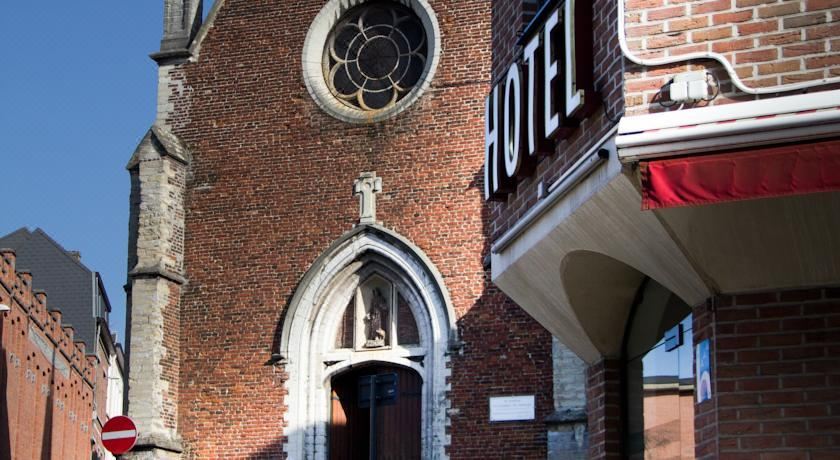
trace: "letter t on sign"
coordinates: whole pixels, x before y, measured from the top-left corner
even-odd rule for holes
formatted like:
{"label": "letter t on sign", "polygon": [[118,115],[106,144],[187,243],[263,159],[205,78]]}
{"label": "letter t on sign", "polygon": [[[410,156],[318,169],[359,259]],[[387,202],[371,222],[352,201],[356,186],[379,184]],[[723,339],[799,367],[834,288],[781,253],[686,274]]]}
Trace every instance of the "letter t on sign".
{"label": "letter t on sign", "polygon": [[376,172],[363,172],[358,179],[354,181],[354,195],[359,195],[360,202],[359,224],[376,224],[376,195],[382,191],[382,179],[376,176]]}

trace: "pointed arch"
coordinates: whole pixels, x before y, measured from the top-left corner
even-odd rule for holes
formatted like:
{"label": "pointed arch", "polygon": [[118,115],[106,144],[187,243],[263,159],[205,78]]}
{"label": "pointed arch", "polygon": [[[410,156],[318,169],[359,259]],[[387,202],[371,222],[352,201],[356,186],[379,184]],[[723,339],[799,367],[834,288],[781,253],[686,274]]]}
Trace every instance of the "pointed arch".
{"label": "pointed arch", "polygon": [[[287,373],[286,449],[289,457],[298,459],[325,458],[329,428],[329,410],[327,406],[332,376],[358,365],[376,362],[391,363],[413,369],[419,373],[423,382],[422,439],[423,458],[445,458],[446,436],[445,432],[447,401],[446,386],[448,351],[459,344],[455,312],[441,275],[423,252],[401,235],[377,225],[361,225],[339,238],[317,259],[301,280],[288,306],[283,320],[278,350]],[[334,346],[337,327],[358,286],[371,276],[380,276],[394,283],[394,288],[407,298],[418,326],[421,343],[417,346],[394,346],[372,350],[336,350]]]}

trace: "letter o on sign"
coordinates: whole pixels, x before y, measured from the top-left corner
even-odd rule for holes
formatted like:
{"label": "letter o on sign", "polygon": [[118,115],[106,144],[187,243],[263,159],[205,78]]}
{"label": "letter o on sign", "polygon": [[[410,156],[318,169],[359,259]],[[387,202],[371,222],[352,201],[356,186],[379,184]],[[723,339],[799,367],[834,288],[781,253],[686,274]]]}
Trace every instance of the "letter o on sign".
{"label": "letter o on sign", "polygon": [[518,174],[522,159],[521,156],[522,145],[521,138],[521,112],[522,96],[521,73],[520,68],[518,63],[513,63],[507,73],[504,96],[504,130],[503,155],[505,159],[505,171],[508,177],[513,178]]}

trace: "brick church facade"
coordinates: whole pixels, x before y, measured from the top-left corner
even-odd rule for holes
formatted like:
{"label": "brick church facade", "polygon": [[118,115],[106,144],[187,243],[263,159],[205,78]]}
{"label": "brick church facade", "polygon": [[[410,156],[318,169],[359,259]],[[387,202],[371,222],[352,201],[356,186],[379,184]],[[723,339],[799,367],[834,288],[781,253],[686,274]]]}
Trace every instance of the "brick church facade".
{"label": "brick church facade", "polygon": [[132,184],[129,256],[129,412],[142,433],[132,458],[291,458],[834,458],[838,451],[838,253],[840,82],[840,4],[818,0],[594,0],[217,0],[204,20],[202,0],[165,0],[162,48],[152,56],[159,65],[158,116],[128,163]]}
{"label": "brick church facade", "polygon": [[[555,412],[555,373],[571,412],[550,426],[582,424],[583,370],[581,362],[553,340],[549,333],[489,282],[490,213],[482,197],[484,98],[491,84],[491,3],[483,0],[342,1],[230,0],[216,1],[203,23],[201,1],[165,0],[165,33],[160,52],[151,56],[159,63],[158,116],[128,164],[132,184],[129,259],[129,415],[137,421],[140,437],[131,458],[366,458],[374,444],[382,458],[544,458],[558,431],[545,424]],[[370,374],[396,374],[400,379],[396,406],[383,406],[372,442],[367,411],[357,408],[357,379]],[[582,449],[584,433],[568,428],[565,442]],[[569,364],[562,376],[555,371],[555,357]],[[512,402],[513,415],[501,407]]]}

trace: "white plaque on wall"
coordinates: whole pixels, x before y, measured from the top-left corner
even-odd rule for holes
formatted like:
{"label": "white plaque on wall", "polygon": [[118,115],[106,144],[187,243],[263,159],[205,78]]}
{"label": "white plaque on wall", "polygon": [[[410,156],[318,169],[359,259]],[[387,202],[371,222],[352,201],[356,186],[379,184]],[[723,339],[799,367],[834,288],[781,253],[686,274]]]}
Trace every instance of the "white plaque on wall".
{"label": "white plaque on wall", "polygon": [[526,421],[535,419],[535,395],[529,395],[527,396],[493,397],[489,398],[490,410],[490,422],[513,421]]}

